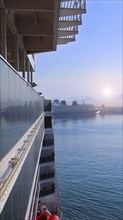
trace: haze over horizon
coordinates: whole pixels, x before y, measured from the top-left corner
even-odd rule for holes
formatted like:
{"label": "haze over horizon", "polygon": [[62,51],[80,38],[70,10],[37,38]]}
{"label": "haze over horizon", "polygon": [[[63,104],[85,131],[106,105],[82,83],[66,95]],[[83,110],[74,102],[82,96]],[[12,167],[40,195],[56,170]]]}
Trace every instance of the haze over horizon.
{"label": "haze over horizon", "polygon": [[[88,0],[87,3],[87,13],[83,17],[83,24],[79,28],[79,33],[76,37],[76,41],[67,45],[62,45],[58,46],[56,52],[52,52],[44,53],[36,55],[36,72],[34,75],[34,80],[38,85],[35,90],[42,92],[44,98],[53,99],[57,98],[62,99],[67,99],[71,97],[92,97],[92,99],[96,97],[102,98],[107,101],[108,100],[113,100],[113,97],[122,95],[122,26],[122,0],[115,1],[111,0],[104,1]],[[122,103],[122,97],[119,102]]]}
{"label": "haze over horizon", "polygon": [[[103,97],[99,97],[95,96],[96,97],[88,96],[83,96],[75,97],[77,96],[69,97],[63,97],[62,99],[57,97],[54,99],[58,99],[59,101],[66,100],[66,102],[71,104],[73,102],[71,101],[76,101],[80,104],[84,102],[88,104],[92,104],[98,106],[104,105],[108,106],[117,107],[123,107],[123,95],[115,95],[117,96],[107,97],[108,98],[101,96]],[[53,98],[52,102],[54,100]]]}

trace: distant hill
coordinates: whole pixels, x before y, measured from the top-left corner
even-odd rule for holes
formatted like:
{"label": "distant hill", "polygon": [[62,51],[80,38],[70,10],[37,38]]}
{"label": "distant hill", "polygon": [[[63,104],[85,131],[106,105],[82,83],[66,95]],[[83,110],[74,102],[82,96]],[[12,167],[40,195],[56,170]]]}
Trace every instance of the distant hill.
{"label": "distant hill", "polygon": [[123,106],[123,95],[115,95],[117,96],[113,96],[109,98],[100,97],[88,98],[86,100],[87,103],[90,102],[95,105],[98,106],[99,104],[99,106],[103,104],[107,106]]}
{"label": "distant hill", "polygon": [[[66,100],[68,104],[75,100],[79,103],[80,103],[80,104],[84,102],[88,104],[92,104],[96,106],[106,105],[107,106],[119,106],[117,107],[123,106],[123,94],[119,95],[116,95],[109,98],[101,97],[94,97],[82,96],[76,97],[64,98],[63,100]],[[59,99],[60,100],[61,102],[61,99]]]}

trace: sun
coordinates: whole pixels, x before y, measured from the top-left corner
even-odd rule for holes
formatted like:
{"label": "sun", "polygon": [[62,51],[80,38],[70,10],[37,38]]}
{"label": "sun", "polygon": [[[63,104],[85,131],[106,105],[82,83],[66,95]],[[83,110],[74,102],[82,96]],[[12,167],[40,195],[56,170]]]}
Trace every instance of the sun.
{"label": "sun", "polygon": [[111,88],[104,88],[102,94],[103,92],[103,96],[108,97],[106,98],[113,96],[113,92]]}

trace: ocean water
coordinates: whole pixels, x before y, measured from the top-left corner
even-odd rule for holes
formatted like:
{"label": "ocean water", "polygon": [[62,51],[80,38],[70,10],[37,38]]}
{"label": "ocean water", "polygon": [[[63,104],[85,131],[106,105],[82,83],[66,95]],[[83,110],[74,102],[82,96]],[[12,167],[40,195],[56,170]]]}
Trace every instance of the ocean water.
{"label": "ocean water", "polygon": [[56,166],[57,184],[59,192],[60,204],[63,220],[119,220],[123,219],[123,195],[122,160],[122,122],[122,115],[108,115],[103,117],[99,116],[94,118],[78,119],[58,119],[53,122],[55,140],[56,162]]}

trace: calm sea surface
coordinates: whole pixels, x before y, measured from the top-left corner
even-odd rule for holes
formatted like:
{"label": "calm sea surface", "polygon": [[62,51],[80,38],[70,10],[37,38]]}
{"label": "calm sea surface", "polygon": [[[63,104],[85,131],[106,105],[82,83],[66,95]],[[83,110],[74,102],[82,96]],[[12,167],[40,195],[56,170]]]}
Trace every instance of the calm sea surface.
{"label": "calm sea surface", "polygon": [[63,216],[63,220],[119,220],[123,219],[122,183],[123,182],[122,175],[122,115],[108,115],[104,117],[98,116],[94,118],[82,119],[56,119],[53,126],[54,128],[56,157],[57,183],[59,191],[60,203]]}

